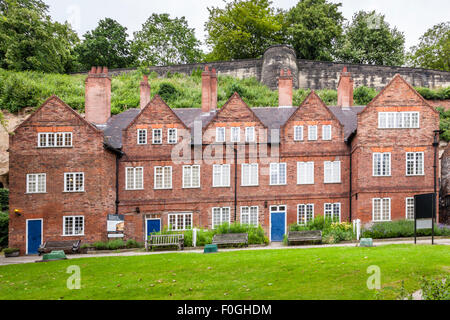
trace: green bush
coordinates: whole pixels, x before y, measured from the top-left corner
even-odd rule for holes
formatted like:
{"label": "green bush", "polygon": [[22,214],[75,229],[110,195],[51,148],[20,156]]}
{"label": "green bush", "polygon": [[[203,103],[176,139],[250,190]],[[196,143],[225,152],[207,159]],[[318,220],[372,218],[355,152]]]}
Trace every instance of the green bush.
{"label": "green bush", "polygon": [[446,274],[446,276],[440,279],[436,279],[423,277],[421,281],[422,296],[424,300],[450,300],[450,276]]}
{"label": "green bush", "polygon": [[8,246],[8,236],[9,218],[9,214],[5,212],[0,212],[0,250]]}
{"label": "green bush", "polygon": [[176,88],[172,83],[168,82],[164,82],[162,83],[161,83],[158,90],[157,89],[157,94],[166,102],[171,102],[176,100],[179,94],[178,90]]}
{"label": "green bush", "polygon": [[[376,239],[389,238],[414,237],[414,221],[408,220],[396,220],[398,221],[381,222],[375,223],[371,226],[362,230],[362,238],[371,238]],[[435,225],[435,236],[446,236],[450,235],[450,228],[443,226]],[[433,230],[429,229],[422,229],[417,231],[417,236],[430,236]]]}
{"label": "green bush", "polygon": [[127,239],[126,245],[125,243],[126,248],[130,249],[135,248],[142,248],[144,246],[143,243],[137,242],[136,240],[130,239],[128,241]]}
{"label": "green bush", "polygon": [[377,94],[377,92],[375,89],[364,86],[363,86],[356,88],[354,91],[354,101],[355,105],[366,105],[374,99]]}
{"label": "green bush", "polygon": [[20,251],[20,249],[16,248],[6,248],[2,251],[6,254],[9,254],[14,253]]}
{"label": "green bush", "polygon": [[7,211],[9,208],[9,190],[7,189],[0,189],[0,210],[5,211]]}
{"label": "green bush", "polygon": [[93,247],[97,250],[115,250],[122,249],[126,247],[126,245],[124,241],[120,239],[116,240],[114,240],[107,242],[95,242],[93,245]]}

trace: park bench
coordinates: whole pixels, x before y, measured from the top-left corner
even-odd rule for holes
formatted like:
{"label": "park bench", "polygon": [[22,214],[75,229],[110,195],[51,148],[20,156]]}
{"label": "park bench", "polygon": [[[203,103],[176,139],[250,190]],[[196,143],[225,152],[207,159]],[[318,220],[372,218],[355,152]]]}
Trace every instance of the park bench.
{"label": "park bench", "polygon": [[248,246],[248,234],[246,233],[239,233],[241,234],[233,233],[229,233],[227,234],[218,234],[214,235],[212,242],[212,244],[221,245],[241,245]]}
{"label": "park bench", "polygon": [[312,242],[321,242],[322,240],[322,231],[318,230],[313,230],[311,231],[292,231],[288,232],[288,245],[291,245],[291,243]]}
{"label": "park bench", "polygon": [[170,234],[168,235],[151,235],[149,239],[146,243],[146,250],[152,249],[155,247],[160,247],[177,246],[179,250],[183,250],[184,248],[184,234]]}
{"label": "park bench", "polygon": [[81,250],[80,249],[81,240],[67,240],[63,241],[47,241],[38,248],[38,250],[39,256],[43,254],[44,253],[49,253],[52,251],[63,251],[66,253],[77,253]]}

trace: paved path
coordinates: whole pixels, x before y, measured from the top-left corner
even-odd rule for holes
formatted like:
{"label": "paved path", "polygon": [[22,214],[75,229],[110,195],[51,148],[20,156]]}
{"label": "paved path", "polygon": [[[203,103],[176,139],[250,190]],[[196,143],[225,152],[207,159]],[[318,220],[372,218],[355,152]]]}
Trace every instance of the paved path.
{"label": "paved path", "polygon": [[[158,254],[177,253],[181,254],[190,253],[203,253],[203,250],[185,250],[183,251],[170,251],[148,252],[135,251],[119,253],[111,253],[72,255],[68,255],[69,259],[87,258],[106,257],[135,256],[153,255]],[[272,243],[268,246],[260,247],[238,248],[232,249],[220,249],[220,252],[256,250],[272,250],[295,249],[325,248],[334,247],[353,247],[357,245],[354,243],[350,243],[327,245],[290,246],[289,247],[285,246],[281,243]],[[5,265],[30,263],[34,263],[36,260],[40,260],[43,258],[36,256],[23,256],[15,258],[5,258],[4,256],[0,256],[0,266]],[[413,241],[409,240],[394,240],[390,241],[375,241],[373,245],[377,246],[395,244],[413,244]],[[435,243],[439,245],[450,245],[450,238],[448,239],[435,239]],[[418,240],[417,244],[431,244],[431,240]]]}

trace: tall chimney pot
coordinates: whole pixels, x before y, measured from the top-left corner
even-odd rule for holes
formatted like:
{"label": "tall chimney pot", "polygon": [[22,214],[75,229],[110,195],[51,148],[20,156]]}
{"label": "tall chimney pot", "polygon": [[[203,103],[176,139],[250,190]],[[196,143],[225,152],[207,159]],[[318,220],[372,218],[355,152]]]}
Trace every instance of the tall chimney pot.
{"label": "tall chimney pot", "polygon": [[85,81],[85,119],[90,122],[97,125],[104,125],[111,116],[111,79],[108,73],[108,67],[92,67],[91,71]]}
{"label": "tall chimney pot", "polygon": [[140,83],[140,108],[141,110],[145,108],[145,106],[147,106],[151,99],[151,88],[148,82],[148,76],[144,74],[143,79]]}
{"label": "tall chimney pot", "polygon": [[340,79],[338,85],[338,106],[342,108],[349,108],[354,105],[352,104],[354,103],[353,98],[354,82],[352,78],[351,79],[351,75],[352,74],[347,71],[347,67],[344,67],[342,73],[341,71]]}
{"label": "tall chimney pot", "polygon": [[293,104],[293,78],[292,74],[290,70],[287,71],[287,74],[282,68],[280,72],[280,77],[278,78],[279,96],[279,107],[291,107]]}

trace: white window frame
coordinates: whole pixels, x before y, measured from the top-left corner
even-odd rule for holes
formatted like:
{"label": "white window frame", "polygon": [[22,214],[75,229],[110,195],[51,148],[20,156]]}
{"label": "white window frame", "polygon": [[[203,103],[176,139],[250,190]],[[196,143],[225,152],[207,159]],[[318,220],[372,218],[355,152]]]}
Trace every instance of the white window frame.
{"label": "white window frame", "polygon": [[[63,216],[63,236],[68,237],[75,237],[84,236],[85,234],[85,217],[81,215],[77,215],[75,216]],[[82,220],[82,233],[78,234],[75,233],[75,221],[77,218],[81,218]],[[66,219],[72,219],[72,228],[71,233],[68,233],[68,231],[66,228]]]}
{"label": "white window frame", "polygon": [[[378,112],[378,129],[416,129],[420,128],[420,112],[409,111],[407,112]],[[405,124],[409,121],[409,125]],[[416,119],[418,121],[412,121]]]}
{"label": "white window frame", "polygon": [[[26,179],[26,193],[31,194],[35,194],[46,193],[46,174],[44,173],[39,173],[37,174],[27,174]],[[30,181],[33,176],[35,180],[35,186],[34,190],[31,190],[30,185]],[[42,185],[42,181],[41,184],[40,183],[40,179],[41,179],[43,178],[43,190],[39,190],[39,185],[41,185]]]}
{"label": "white window frame", "polygon": [[[128,190],[144,190],[144,168],[142,167],[126,167],[125,170],[125,189]],[[138,188],[139,187],[135,187],[138,185],[137,176],[137,171],[140,170],[142,171],[142,179],[141,183],[142,187]],[[129,170],[131,169],[133,173],[132,172],[133,178],[132,176],[133,184],[131,187],[128,182],[129,180]]]}
{"label": "white window frame", "polygon": [[[314,176],[315,166],[314,162],[297,162],[297,184],[300,185],[314,185]],[[309,170],[313,171],[308,175]],[[304,171],[304,173],[302,176],[302,171]]]}
{"label": "white window frame", "polygon": [[[308,127],[308,141],[317,141],[318,139],[318,126],[316,125],[311,125],[309,126]],[[313,129],[315,130],[312,130]]]}
{"label": "white window frame", "polygon": [[[161,145],[163,141],[163,130],[160,128],[156,128],[158,129],[152,129],[152,144],[157,145]],[[156,140],[156,132],[159,132],[160,138],[160,140]]]}
{"label": "white window frame", "polygon": [[[240,127],[231,127],[230,130],[230,142],[235,143],[239,143],[240,141]],[[237,137],[235,134],[237,131]],[[238,139],[235,139],[236,138]]]}
{"label": "white window frame", "polygon": [[[213,187],[217,188],[226,187],[230,187],[230,165],[228,164],[224,164],[220,165],[213,165]],[[220,181],[217,181],[215,173],[215,170],[219,170],[220,167]],[[227,179],[228,183],[225,183]]]}
{"label": "white window frame", "polygon": [[294,126],[294,141],[304,141],[304,126]]}
{"label": "white window frame", "polygon": [[[270,185],[286,185],[287,183],[287,163],[270,163]],[[284,182],[280,181],[280,166],[283,165],[284,165],[284,176],[285,180]],[[276,182],[272,181],[272,173],[275,172],[276,170]]]}
{"label": "white window frame", "polygon": [[[69,193],[74,193],[85,192],[85,177],[84,172],[67,172],[69,173],[64,173],[64,192]],[[82,187],[80,190],[76,190],[76,177],[77,175],[81,175],[82,176],[82,180],[83,182]],[[73,183],[73,189],[75,190],[68,190],[67,186],[68,178],[71,175],[73,175],[74,182]]]}
{"label": "white window frame", "polygon": [[167,133],[167,143],[170,144],[177,144],[178,140],[178,137],[177,128],[168,128]]}
{"label": "white window frame", "polygon": [[[185,212],[187,213],[169,213],[168,216],[168,227],[170,231],[182,231],[191,230],[193,226],[193,214],[189,212]],[[178,217],[182,217],[182,228],[179,228],[178,221]],[[175,221],[176,221],[175,225],[171,225],[171,217],[175,217]],[[190,223],[188,224],[185,222],[189,221]],[[185,227],[190,224],[190,227]]]}
{"label": "white window frame", "polygon": [[[310,204],[298,204],[297,207],[297,224],[299,225],[306,226],[309,221],[313,221],[314,220],[315,212],[314,204]],[[300,211],[301,207],[304,211],[304,215],[301,219],[300,216]],[[309,218],[308,215],[308,209],[311,209],[311,215]],[[302,219],[303,221],[300,220]]]}
{"label": "white window frame", "polygon": [[[332,221],[336,221],[335,216],[338,215],[339,217],[339,219],[337,221],[341,222],[341,207],[342,209],[341,203],[325,203],[324,206],[324,218],[327,218],[327,215],[331,216]],[[331,206],[331,209],[328,209],[327,206]],[[338,213],[335,212],[336,207],[337,208]]]}
{"label": "white window frame", "polygon": [[[391,198],[373,198],[372,201],[372,221],[375,222],[380,222],[391,221]],[[375,202],[379,200],[380,202],[380,220],[375,220]],[[388,201],[389,205],[389,218],[387,219],[383,219],[384,215],[385,217],[384,208],[384,202],[387,201]]]}
{"label": "white window frame", "polygon": [[[184,189],[191,189],[200,188],[201,186],[201,179],[200,174],[201,176],[201,170],[200,165],[186,165],[182,167],[184,168],[183,169],[182,183]],[[193,178],[193,172],[194,168],[198,170],[198,183],[193,183],[196,182]],[[189,177],[185,177],[187,173],[189,173]]]}
{"label": "white window frame", "polygon": [[[137,144],[140,145],[147,145],[148,139],[147,133],[147,129],[137,129]],[[144,135],[144,142],[141,141],[141,133],[145,134]]]}
{"label": "white window frame", "polygon": [[[66,148],[73,147],[73,133],[71,132],[40,132],[42,133],[38,133],[38,138],[37,145],[38,143],[38,148]],[[63,135],[63,139],[62,140],[63,144],[58,146],[57,143],[57,136],[59,135]],[[45,135],[45,145],[41,145],[41,137]],[[54,145],[49,145],[49,136],[52,136]],[[66,144],[67,136],[71,137],[70,138],[70,144]]]}
{"label": "white window frame", "polygon": [[250,143],[251,143],[255,142],[256,138],[255,133],[256,132],[255,127],[246,127],[245,130],[245,142]]}
{"label": "white window frame", "polygon": [[[243,163],[245,164],[241,164],[241,186],[258,186],[259,184],[259,167],[258,163]],[[252,176],[253,170],[256,170],[256,181],[253,181]],[[245,183],[246,171],[247,169],[248,183]]]}
{"label": "white window frame", "polygon": [[[240,220],[241,224],[246,224],[251,226],[258,227],[259,225],[259,207],[257,206],[241,206],[241,213]],[[254,211],[253,213],[252,210],[256,209],[256,224],[252,223],[252,215],[254,215]],[[244,216],[248,216],[247,219],[248,219],[248,223],[245,223],[243,218]],[[244,211],[247,210],[247,211],[245,214]]]}
{"label": "white window frame", "polygon": [[[212,229],[215,229],[221,225],[225,223],[230,223],[231,215],[231,207],[213,207],[211,213],[212,211]],[[218,224],[216,220],[215,222],[215,212],[213,212],[217,209],[220,210],[220,220]],[[227,209],[228,211],[228,221],[225,221],[224,218],[224,209]]]}
{"label": "white window frame", "polygon": [[[157,190],[163,190],[172,189],[173,182],[172,181],[172,166],[155,166],[154,169],[154,189]],[[157,171],[158,169],[162,169],[161,182],[161,187],[158,187],[157,184]],[[166,185],[165,180],[166,182],[166,169],[169,169],[170,182],[168,183],[171,185]]]}
{"label": "white window frame", "polygon": [[[341,169],[341,161],[325,161],[324,164],[324,183],[327,184],[335,184],[340,183],[342,182]],[[327,175],[327,165],[330,165],[330,175],[328,178]],[[338,176],[338,179],[335,179],[336,176]]]}
{"label": "white window frame", "polygon": [[[415,214],[414,212],[415,208],[414,197],[407,197],[405,200],[405,219],[408,220],[414,220]],[[412,217],[409,217],[408,212],[410,208],[412,211]],[[408,203],[408,202],[412,200],[412,204]]]}
{"label": "white window frame", "polygon": [[[425,163],[424,156],[424,152],[407,152],[406,155],[406,176],[423,176],[424,174],[424,161]],[[408,163],[411,162],[413,163],[413,174],[408,173]],[[417,155],[420,154],[421,154],[422,159],[420,168],[417,164]],[[409,160],[407,156],[411,154],[413,155],[413,160]]]}
{"label": "white window frame", "polygon": [[333,140],[332,139],[332,126],[330,125],[323,125],[322,128],[322,140],[329,141]]}
{"label": "white window frame", "polygon": [[[390,152],[382,153],[378,152],[374,152],[373,155],[373,177],[387,177],[391,176],[391,162],[392,157]],[[380,171],[378,174],[378,167],[376,161],[376,157],[380,155]],[[389,156],[389,160],[386,165],[385,154]],[[388,167],[385,169],[386,166]]]}
{"label": "white window frame", "polygon": [[226,128],[224,127],[216,127],[216,142],[220,143],[224,143],[226,139]]}

